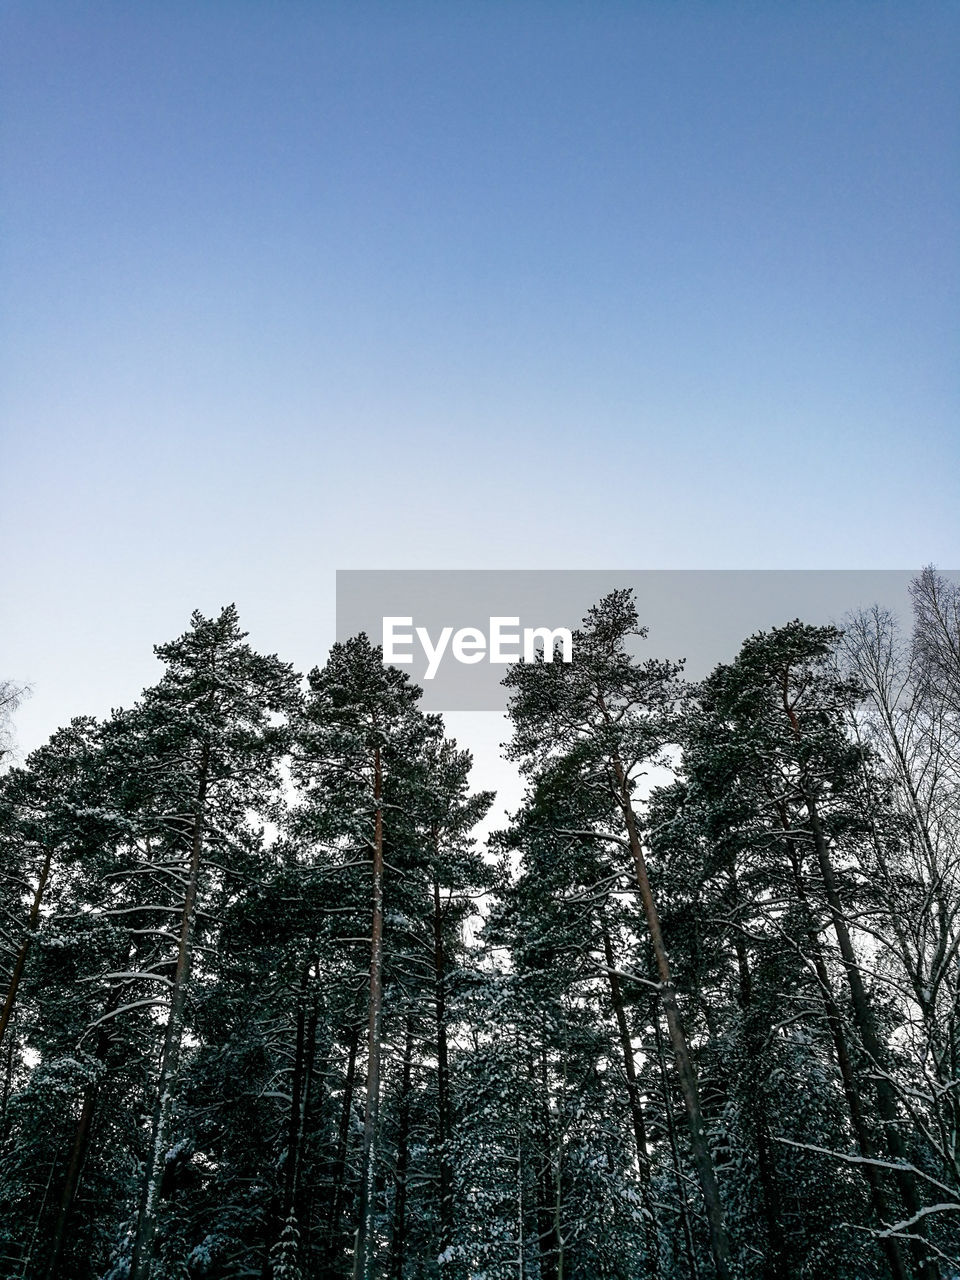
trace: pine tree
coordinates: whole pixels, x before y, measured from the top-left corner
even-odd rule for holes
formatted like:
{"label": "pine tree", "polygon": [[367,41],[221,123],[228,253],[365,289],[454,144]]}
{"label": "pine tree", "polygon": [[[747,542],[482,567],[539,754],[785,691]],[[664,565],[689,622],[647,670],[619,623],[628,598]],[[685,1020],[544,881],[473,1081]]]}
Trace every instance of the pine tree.
{"label": "pine tree", "polygon": [[[17,953],[21,963],[7,992],[17,996],[17,1038],[36,1064],[12,1099],[2,1176],[12,1185],[26,1162],[49,1169],[42,1197],[21,1200],[25,1220],[9,1219],[18,1248],[29,1254],[21,1263],[31,1273],[51,1277],[88,1262],[92,1269],[105,1246],[101,1233],[73,1211],[81,1176],[121,1200],[130,1188],[119,1152],[136,1146],[135,1116],[142,1105],[139,1076],[142,1049],[131,1037],[109,1034],[108,1018],[124,1003],[123,974],[130,951],[129,933],[109,913],[120,908],[112,893],[112,877],[127,848],[129,831],[109,760],[110,726],[78,719],[31,756],[23,770],[12,770],[5,779],[10,821],[3,826],[11,847],[43,848],[49,886],[35,928]],[[91,1155],[91,1134],[98,1119],[104,1133],[112,1129],[111,1142]],[[8,1064],[12,1064],[15,1046],[10,1038]]]}
{"label": "pine tree", "polygon": [[5,811],[0,837],[5,879],[23,892],[30,906],[24,916],[15,907],[4,920],[3,941],[10,962],[0,1013],[0,1041],[1,1045],[15,1008],[20,985],[52,877],[97,838],[97,817],[90,812],[89,796],[95,790],[90,770],[97,751],[98,726],[90,718],[78,718],[68,727],[57,732],[46,745],[31,754],[24,767],[11,770],[0,783],[0,801]]}
{"label": "pine tree", "polygon": [[[865,764],[860,751],[845,731],[845,719],[860,690],[834,674],[831,663],[840,635],[833,628],[814,628],[798,623],[748,639],[735,662],[717,669],[704,686],[705,707],[720,732],[713,748],[737,755],[737,785],[754,787],[792,869],[799,908],[805,913],[823,911],[834,937],[857,1045],[873,1085],[882,1155],[894,1171],[894,1186],[906,1215],[922,1225],[921,1188],[924,1180],[912,1162],[904,1134],[904,1096],[892,1074],[893,1058],[885,1040],[878,997],[870,991],[857,941],[859,855],[865,834],[857,814],[856,785]],[[876,1158],[873,1139],[862,1120],[861,1090],[852,1066],[845,1068],[845,1088],[864,1166],[868,1170],[875,1212],[880,1222],[888,1222],[887,1194],[880,1182],[882,1162]],[[819,976],[840,1059],[851,1057],[819,942],[811,931],[809,949]],[[931,1277],[935,1270],[922,1244],[923,1224],[909,1241],[916,1274]],[[906,1262],[891,1235],[880,1233],[893,1275],[906,1275]]]}
{"label": "pine tree", "polygon": [[[645,1226],[645,1243],[633,1248],[631,1257],[638,1274],[659,1275],[659,1245],[656,1215],[651,1196],[651,1163],[642,1085],[638,1076],[633,1025],[627,1003],[638,983],[625,973],[619,934],[625,916],[619,901],[630,891],[630,879],[592,825],[607,816],[594,797],[542,776],[530,801],[515,817],[511,828],[497,837],[501,848],[520,859],[516,875],[505,880],[488,913],[487,935],[508,947],[513,969],[525,977],[528,991],[536,990],[539,1006],[552,1009],[551,1025],[558,1030],[545,1049],[558,1058],[557,1073],[564,1079],[578,1078],[584,1090],[602,1074],[605,1094],[611,1086],[618,1091],[617,1108],[627,1105],[633,1148],[629,1175],[622,1171],[618,1152],[615,1169],[642,1207],[637,1217]],[[585,1013],[593,1030],[592,1056],[576,1064],[571,1051],[580,1036],[579,1026]],[[614,957],[615,940],[621,959]]]}
{"label": "pine tree", "polygon": [[229,892],[229,879],[248,870],[257,840],[248,818],[249,812],[271,813],[280,791],[278,764],[287,742],[276,717],[292,708],[296,684],[291,668],[274,657],[259,656],[246,645],[232,605],[213,620],[194,613],[190,630],[177,640],[155,650],[167,667],[161,682],[146,691],[131,722],[130,765],[138,782],[144,820],[159,828],[159,848],[151,867],[168,871],[176,889],[179,923],[172,975],[156,971],[169,996],[152,1125],[130,1267],[131,1280],[150,1280],[163,1182],[172,1158],[170,1136],[179,1079],[187,1001],[194,975],[200,914],[214,893]]}
{"label": "pine tree", "polygon": [[392,829],[410,810],[403,791],[426,723],[414,707],[422,692],[395,668],[383,665],[382,652],[362,636],[334,646],[323,670],[314,669],[308,677],[309,691],[299,731],[297,772],[317,834],[351,841],[358,858],[369,865],[372,902],[368,999],[367,1082],[354,1271],[355,1280],[374,1280],[377,1252],[376,1211],[380,1097],[383,1054],[384,924],[387,841],[402,843],[403,834]]}
{"label": "pine tree", "polygon": [[290,667],[250,651],[231,608],[159,650],[166,672],[130,709],[74,721],[0,780],[0,870],[9,889],[0,928],[5,1032],[0,1047],[0,1272],[26,1280],[233,1280],[704,1280],[716,1273],[757,1280],[948,1280],[960,1259],[960,1148],[958,1144],[958,720],[953,697],[959,643],[955,586],[929,569],[916,580],[913,637],[877,608],[850,618],[845,633],[796,623],[752,638],[697,688],[681,685],[678,664],[640,661],[630,595],[616,592],[591,611],[574,640],[575,662],[523,662],[510,674],[512,745],[529,784],[521,806],[481,857],[473,834],[492,797],[469,792],[471,760],[417,704],[419,692],[362,637],[335,647],[301,704]]}
{"label": "pine tree", "polygon": [[534,782],[545,773],[564,778],[572,788],[600,792],[608,799],[608,837],[626,844],[633,866],[660,981],[660,993],[684,1099],[694,1161],[707,1214],[714,1262],[720,1280],[732,1276],[731,1254],[716,1177],[705,1134],[697,1079],[677,999],[657,906],[648,874],[634,794],[640,774],[659,761],[670,738],[679,691],[677,684],[679,665],[652,660],[639,664],[626,651],[629,638],[647,634],[638,628],[636,611],[629,592],[613,592],[590,611],[573,638],[573,660],[570,664],[543,659],[514,666],[504,682],[512,690],[510,713],[515,730],[510,752]]}

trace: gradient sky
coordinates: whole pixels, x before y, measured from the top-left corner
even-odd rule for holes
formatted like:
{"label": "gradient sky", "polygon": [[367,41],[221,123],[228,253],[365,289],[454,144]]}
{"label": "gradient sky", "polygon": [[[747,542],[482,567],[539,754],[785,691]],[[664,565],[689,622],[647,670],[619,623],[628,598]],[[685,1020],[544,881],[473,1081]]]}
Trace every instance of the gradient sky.
{"label": "gradient sky", "polygon": [[951,3],[536,3],[532,0],[352,3],[7,0],[0,12],[0,159],[4,208],[0,251],[3,595],[0,672],[35,684],[19,720],[20,745],[30,748],[71,715],[129,703],[157,673],[150,646],[182,632],[192,611],[235,601],[254,643],[306,667],[322,659],[332,638],[335,568],[906,567],[959,561],[960,8]]}

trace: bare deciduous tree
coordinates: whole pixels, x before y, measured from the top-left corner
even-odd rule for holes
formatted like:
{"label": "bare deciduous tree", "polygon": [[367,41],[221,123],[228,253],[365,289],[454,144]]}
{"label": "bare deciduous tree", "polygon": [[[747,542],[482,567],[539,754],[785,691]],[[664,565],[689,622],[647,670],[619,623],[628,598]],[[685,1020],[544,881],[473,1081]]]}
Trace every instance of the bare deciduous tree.
{"label": "bare deciduous tree", "polygon": [[0,764],[9,763],[8,757],[13,753],[12,718],[30,691],[29,686],[18,683],[10,679],[0,680]]}

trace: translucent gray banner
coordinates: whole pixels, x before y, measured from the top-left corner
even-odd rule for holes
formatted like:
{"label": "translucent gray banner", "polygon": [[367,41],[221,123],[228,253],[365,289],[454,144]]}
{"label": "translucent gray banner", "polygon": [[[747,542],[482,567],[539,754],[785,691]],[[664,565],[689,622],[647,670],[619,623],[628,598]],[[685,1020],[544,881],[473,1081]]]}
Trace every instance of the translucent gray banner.
{"label": "translucent gray banner", "polygon": [[525,645],[566,644],[562,630],[575,631],[589,607],[615,588],[633,589],[642,626],[649,627],[649,639],[638,643],[637,651],[648,657],[685,658],[688,678],[701,679],[718,663],[733,658],[746,636],[798,619],[815,624],[841,623],[848,612],[878,604],[910,621],[909,584],[917,570],[758,571],[430,570],[400,571],[350,570],[337,572],[337,638],[342,641],[362,631],[424,690],[423,709],[434,711],[503,711],[507,701],[501,683],[509,661],[523,654]]}

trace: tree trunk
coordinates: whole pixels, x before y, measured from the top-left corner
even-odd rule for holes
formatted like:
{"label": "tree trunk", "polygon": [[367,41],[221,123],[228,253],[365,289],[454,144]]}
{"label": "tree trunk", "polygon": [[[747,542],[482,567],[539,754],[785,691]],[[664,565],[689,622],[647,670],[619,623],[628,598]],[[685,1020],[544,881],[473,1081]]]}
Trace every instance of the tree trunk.
{"label": "tree trunk", "polygon": [[8,1109],[12,1088],[12,1069],[15,1038],[12,1033],[7,1040],[5,1056],[3,1092],[0,1101],[0,1151],[5,1147],[9,1128],[9,1120]]}
{"label": "tree trunk", "polygon": [[52,849],[48,844],[28,918],[27,930],[18,951],[2,1010],[0,1010],[0,1044],[2,1042],[12,1015],[26,962],[38,924],[40,907],[50,872],[52,859]]}
{"label": "tree trunk", "polygon": [[[66,1176],[61,1195],[50,1251],[45,1280],[56,1280],[60,1271],[63,1248],[66,1240],[66,1229],[76,1198],[88,1150],[99,1098],[100,1086],[98,1081],[92,1081],[85,1089]],[[100,1025],[92,1055],[102,1064],[106,1061],[110,1039],[107,1029]],[[121,1002],[120,987],[115,987],[105,1004],[104,1014],[116,1009]],[[124,950],[123,965],[129,960],[130,948],[129,942]]]}
{"label": "tree trunk", "polygon": [[375,820],[373,858],[373,910],[372,914],[368,1028],[368,1066],[363,1149],[361,1167],[361,1190],[354,1272],[354,1280],[374,1280],[375,1256],[374,1221],[375,1217],[376,1167],[380,1091],[383,966],[383,844],[382,771],[380,747],[374,747],[374,792]]}
{"label": "tree trunk", "polygon": [[[786,1244],[783,1231],[779,1187],[771,1151],[766,1101],[759,1076],[766,1030],[758,1024],[757,1013],[753,1006],[753,987],[748,958],[741,934],[738,927],[734,932],[734,945],[738,968],[741,1016],[743,1021],[750,1095],[754,1110],[754,1125],[757,1153],[757,1163],[764,1217],[770,1249],[763,1262],[765,1280],[778,1280],[785,1270]],[[739,922],[741,904],[738,880],[735,870],[730,867],[730,881],[734,910]]]}
{"label": "tree trunk", "polygon": [[435,991],[435,1015],[437,1054],[437,1144],[438,1154],[440,1239],[438,1252],[442,1254],[453,1241],[453,1179],[448,1146],[451,1135],[451,1116],[449,1082],[448,1041],[446,1014],[446,963],[443,942],[443,924],[439,881],[435,875],[433,883],[433,904]]}
{"label": "tree trunk", "polygon": [[[316,1191],[315,1183],[305,1188],[302,1174],[307,1138],[311,1131],[311,1114],[314,1098],[315,1079],[325,1077],[328,1064],[328,1056],[322,1057],[318,1071],[317,1064],[317,1031],[319,1019],[319,997],[314,989],[306,1035],[303,1090],[298,1147],[297,1182],[293,1206],[300,1233],[300,1244],[301,1256],[308,1260],[310,1256],[313,1219],[312,1206]],[[315,967],[314,978],[319,976]]]}
{"label": "tree trunk", "polygon": [[[891,1161],[895,1163],[907,1161],[908,1155],[899,1130],[899,1119],[894,1091],[886,1074],[886,1053],[880,1041],[873,1011],[868,999],[840,897],[836,875],[830,856],[828,844],[820,818],[814,787],[811,783],[805,767],[800,765],[800,792],[808,817],[831,918],[850,988],[855,1019],[862,1044],[873,1065],[878,1108],[883,1124],[886,1148]],[[895,1177],[908,1216],[914,1216],[920,1208],[914,1177],[903,1170],[897,1170]],[[915,1267],[923,1280],[937,1280],[937,1267],[926,1259],[921,1240],[912,1238],[910,1244]],[[789,695],[789,669],[783,672],[782,703],[795,740],[802,743],[802,732]],[[924,1230],[922,1221],[917,1228],[920,1233]]]}
{"label": "tree trunk", "polygon": [[650,1193],[650,1162],[647,1146],[647,1136],[640,1088],[636,1072],[635,1058],[626,1015],[619,978],[615,972],[614,954],[606,920],[602,920],[602,931],[605,962],[607,968],[611,999],[617,1025],[627,1087],[628,1100],[634,1133],[644,1210],[647,1216],[646,1233],[651,1278],[660,1275],[659,1239],[658,1224]]}
{"label": "tree trunk", "polygon": [[[796,893],[808,919],[807,937],[832,1039],[853,1129],[860,1155],[866,1160],[872,1160],[875,1154],[864,1117],[854,1071],[848,1048],[841,1015],[835,997],[822,949],[813,926],[811,912],[803,881],[800,858],[789,835],[789,817],[785,805],[780,801],[778,810],[791,867]],[[872,1208],[877,1225],[892,1221],[879,1169],[870,1163],[862,1165],[868,1184]],[[910,1280],[910,1271],[903,1257],[899,1242],[886,1236],[881,1244],[893,1280]]]}
{"label": "tree trunk", "polygon": [[204,743],[201,758],[188,880],[182,911],[178,955],[158,1082],[151,1143],[146,1164],[144,1186],[130,1270],[130,1280],[149,1280],[153,1264],[153,1245],[172,1111],[173,1094],[179,1070],[184,1015],[191,971],[210,758],[209,743]]}
{"label": "tree trunk", "polygon": [[663,1049],[663,1044],[658,1011],[654,1015],[654,1025],[664,1107],[664,1115],[669,1141],[680,1206],[680,1212],[686,1257],[691,1280],[700,1280],[695,1254],[687,1199],[683,1179],[682,1166],[680,1160]]}
{"label": "tree trunk", "polygon": [[[545,1040],[546,1031],[545,1013],[541,1016],[541,1039],[539,1061],[539,1128],[540,1148],[537,1166],[537,1227],[539,1246],[540,1280],[558,1280],[560,1244],[558,1232],[559,1209],[555,1204],[555,1187],[551,1172],[554,1165],[549,1107],[549,1091],[548,1068]],[[529,1063],[529,1073],[532,1081],[535,1075],[533,1057]],[[556,1140],[559,1153],[560,1134],[558,1130]]]}
{"label": "tree trunk", "polygon": [[407,1181],[409,1161],[409,1127],[413,1039],[412,1016],[407,1014],[401,1084],[398,1106],[398,1128],[396,1170],[395,1207],[391,1251],[391,1266],[392,1280],[403,1280],[407,1242],[406,1204],[407,1198]]}
{"label": "tree trunk", "polygon": [[525,1207],[523,1182],[524,1166],[522,1156],[521,1135],[518,1127],[517,1140],[517,1223],[518,1231],[517,1252],[518,1280],[524,1280],[526,1267],[525,1250],[525,1230],[524,1221]]}
{"label": "tree trunk", "polygon": [[[558,1110],[558,1120],[555,1147],[556,1153],[553,1164],[554,1174],[554,1218],[553,1229],[556,1246],[556,1280],[564,1280],[566,1267],[565,1237],[563,1232],[562,1207],[563,1145],[562,1105],[567,1093],[568,1077],[568,1062],[566,1036],[564,1036],[562,1084],[559,1096],[561,1106]],[[544,1052],[544,1067],[546,1067],[546,1056]]]}
{"label": "tree trunk", "polygon": [[99,1090],[97,1084],[91,1084],[86,1089],[72,1147],[71,1154],[53,1233],[50,1257],[45,1275],[47,1280],[55,1280],[59,1273],[63,1248],[66,1238],[66,1228],[74,1202],[88,1148]]}
{"label": "tree trunk", "polygon": [[632,1043],[628,1026],[619,978],[615,972],[615,962],[608,928],[604,921],[602,928],[605,961],[607,968],[611,1000],[616,1020],[627,1085],[627,1092],[633,1127],[640,1176],[644,1185],[650,1182],[650,1162],[647,1147],[646,1129]]}
{"label": "tree trunk", "polygon": [[339,1233],[345,1197],[346,1160],[349,1138],[349,1130],[355,1086],[357,1055],[360,1035],[359,1026],[353,1022],[349,1028],[348,1057],[332,1181],[333,1202],[327,1239],[328,1249],[331,1254]]}
{"label": "tree trunk", "polygon": [[614,758],[612,762],[619,793],[618,797],[626,828],[642,902],[661,983],[661,996],[679,1080],[687,1114],[692,1154],[707,1214],[712,1254],[718,1280],[733,1280],[732,1263],[720,1196],[712,1160],[705,1138],[696,1072],[691,1061],[655,902],[649,880],[626,777],[620,760]]}
{"label": "tree trunk", "polygon": [[279,1217],[279,1231],[283,1228],[293,1210],[297,1194],[301,1139],[303,1130],[304,1108],[306,1041],[306,1007],[310,968],[308,963],[303,970],[297,1000],[296,1027],[293,1067],[288,1118],[282,1211]]}
{"label": "tree trunk", "polygon": [[[833,868],[815,800],[805,786],[804,798],[833,925],[850,987],[855,1020],[862,1044],[873,1065],[876,1095],[888,1156],[893,1163],[908,1162],[909,1155],[899,1130],[899,1118],[894,1090],[886,1074],[887,1056],[877,1031],[875,1017],[866,992],[839,894],[835,872]],[[921,1207],[913,1175],[904,1170],[899,1170],[894,1174],[907,1215],[914,1216]],[[916,1272],[926,1280],[937,1280],[937,1269],[933,1261],[927,1261],[921,1240],[912,1239],[910,1246]],[[923,1232],[922,1222],[916,1229]]]}

